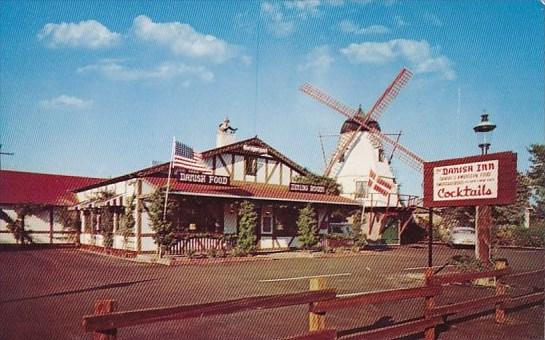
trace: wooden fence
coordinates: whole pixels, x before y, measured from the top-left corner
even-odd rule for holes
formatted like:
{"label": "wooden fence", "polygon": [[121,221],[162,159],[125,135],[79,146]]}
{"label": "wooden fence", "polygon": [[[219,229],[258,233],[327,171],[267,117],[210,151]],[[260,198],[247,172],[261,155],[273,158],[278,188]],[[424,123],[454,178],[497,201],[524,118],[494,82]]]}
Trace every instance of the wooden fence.
{"label": "wooden fence", "polygon": [[228,239],[221,234],[210,234],[204,235],[184,233],[184,234],[176,234],[177,242],[172,246],[171,246],[167,252],[168,255],[186,255],[184,256],[199,254],[206,254],[211,251],[228,251],[234,248],[234,240]]}
{"label": "wooden fence", "polygon": [[[506,282],[526,277],[539,275],[543,277],[545,270],[541,270],[510,275],[510,270],[506,268],[483,272],[434,275],[430,267],[425,274],[426,284],[420,287],[373,292],[347,296],[338,296],[334,289],[325,289],[325,277],[314,277],[310,279],[310,288],[307,292],[254,297],[218,302],[116,312],[116,302],[112,300],[98,300],[95,305],[95,315],[83,316],[83,327],[86,332],[93,332],[95,339],[116,339],[119,328],[163,321],[210,317],[208,316],[231,314],[246,311],[268,309],[305,304],[309,305],[308,333],[288,338],[292,340],[315,339],[391,339],[424,332],[426,340],[435,339],[435,328],[444,322],[448,316],[478,308],[495,308],[495,321],[502,324],[506,319],[506,310],[518,306],[544,301],[543,285],[537,286],[538,291],[519,296],[510,296],[507,292]],[[326,320],[327,313],[340,309],[367,306],[371,304],[388,303],[417,298],[424,298],[422,317],[371,330],[339,334],[336,329],[327,327]],[[496,283],[496,292],[494,296],[480,298],[442,306],[436,305],[436,298],[444,292],[443,285],[468,282],[492,277]]]}

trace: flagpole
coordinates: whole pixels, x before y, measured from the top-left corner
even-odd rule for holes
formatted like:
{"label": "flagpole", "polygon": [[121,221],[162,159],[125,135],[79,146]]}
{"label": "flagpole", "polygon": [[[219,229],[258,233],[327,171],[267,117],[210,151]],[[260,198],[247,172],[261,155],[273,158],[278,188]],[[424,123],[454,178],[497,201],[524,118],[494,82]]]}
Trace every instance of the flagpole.
{"label": "flagpole", "polygon": [[170,187],[170,183],[172,168],[173,160],[175,149],[175,145],[176,141],[174,136],[173,138],[172,147],[170,160],[169,167],[168,177],[165,198],[164,210],[163,215],[163,221],[167,220],[166,219],[167,208],[169,192]]}

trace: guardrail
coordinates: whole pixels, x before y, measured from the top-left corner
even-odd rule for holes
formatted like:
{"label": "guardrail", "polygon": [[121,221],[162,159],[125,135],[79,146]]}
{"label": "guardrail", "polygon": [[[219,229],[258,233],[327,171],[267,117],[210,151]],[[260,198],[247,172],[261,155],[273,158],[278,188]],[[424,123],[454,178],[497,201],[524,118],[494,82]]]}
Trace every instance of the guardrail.
{"label": "guardrail", "polygon": [[[426,340],[435,339],[435,327],[446,321],[446,316],[489,306],[495,306],[495,321],[503,324],[506,320],[506,310],[515,306],[543,301],[544,297],[543,290],[524,295],[512,297],[507,292],[508,287],[505,282],[532,276],[545,274],[545,270],[541,270],[523,273],[511,274],[507,267],[491,271],[434,275],[431,267],[425,271],[426,284],[420,287],[379,291],[339,297],[334,289],[326,289],[325,277],[311,277],[309,291],[298,293],[251,297],[247,298],[201,304],[184,305],[116,312],[117,304],[115,300],[98,300],[95,305],[94,315],[83,316],[83,329],[87,332],[93,332],[94,339],[111,340],[117,339],[117,332],[119,328],[163,321],[199,318],[237,313],[246,311],[268,309],[305,304],[309,304],[308,332],[287,339],[293,340],[314,339],[390,339],[424,332]],[[336,310],[420,298],[425,300],[422,317],[401,322],[388,326],[365,331],[356,331],[349,335],[345,330],[341,336],[336,329],[326,327],[326,314]],[[445,284],[462,283],[490,277],[495,278],[496,288],[496,295],[442,306],[436,306],[436,298],[443,293]]]}

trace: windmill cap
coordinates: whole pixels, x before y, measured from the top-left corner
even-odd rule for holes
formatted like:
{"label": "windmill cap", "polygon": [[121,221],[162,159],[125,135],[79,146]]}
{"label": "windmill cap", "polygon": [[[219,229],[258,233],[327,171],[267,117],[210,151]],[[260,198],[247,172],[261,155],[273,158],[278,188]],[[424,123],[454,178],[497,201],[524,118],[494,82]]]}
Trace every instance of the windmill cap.
{"label": "windmill cap", "polygon": [[[350,132],[354,132],[360,129],[360,124],[351,118],[348,118],[343,124],[340,131],[340,134],[342,134]],[[373,120],[369,120],[371,121],[368,121],[366,125],[367,125],[371,128],[374,128],[380,131],[380,127],[377,121]],[[369,128],[363,127],[361,127],[361,131],[369,131]]]}

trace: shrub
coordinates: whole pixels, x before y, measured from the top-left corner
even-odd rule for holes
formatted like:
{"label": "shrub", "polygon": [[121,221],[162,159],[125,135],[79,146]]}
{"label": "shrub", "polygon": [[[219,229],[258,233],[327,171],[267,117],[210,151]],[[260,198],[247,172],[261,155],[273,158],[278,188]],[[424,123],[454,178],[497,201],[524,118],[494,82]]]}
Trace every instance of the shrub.
{"label": "shrub", "polygon": [[365,220],[362,221],[362,217],[360,211],[358,210],[353,216],[353,235],[352,235],[354,243],[354,248],[359,248],[359,249],[363,248],[368,245],[367,236],[363,233],[362,228],[365,222]]}
{"label": "shrub", "polygon": [[545,224],[541,223],[533,226],[527,229],[527,228],[518,227],[513,230],[513,237],[515,245],[519,246],[536,247],[543,247],[545,243],[545,237],[544,233],[545,229],[544,226]]}
{"label": "shrub", "polygon": [[305,207],[299,210],[299,215],[296,224],[298,228],[298,237],[304,249],[309,249],[318,243],[317,231],[317,224],[316,215],[314,209],[308,203]]}
{"label": "shrub", "polygon": [[255,249],[256,236],[255,235],[255,230],[257,223],[257,215],[254,204],[248,201],[243,201],[240,206],[239,215],[240,220],[239,223],[239,228],[238,237],[235,249],[236,250],[232,253],[236,256],[242,256],[247,254]]}
{"label": "shrub", "polygon": [[166,218],[164,218],[164,210],[165,196],[160,189],[157,189],[148,199],[149,204],[147,208],[150,224],[154,232],[154,239],[160,250],[160,255],[164,251],[168,249],[177,242],[176,233],[178,230],[177,226],[172,222],[179,209],[178,202],[169,200],[167,204],[167,209]]}
{"label": "shrub", "polygon": [[120,218],[119,228],[118,233],[122,235],[124,240],[125,247],[127,246],[128,238],[132,235],[135,224],[134,212],[136,207],[135,202],[136,196],[132,195],[129,199],[127,205],[124,210]]}
{"label": "shrub", "polygon": [[113,245],[113,214],[110,207],[106,206],[101,209],[100,217],[101,215],[100,226],[100,231],[103,237],[104,247],[107,248],[111,248]]}
{"label": "shrub", "polygon": [[488,269],[492,269],[489,264],[484,264],[478,259],[473,256],[467,255],[455,255],[449,259],[448,263],[454,266],[457,271],[464,272],[469,272],[482,271]]}

